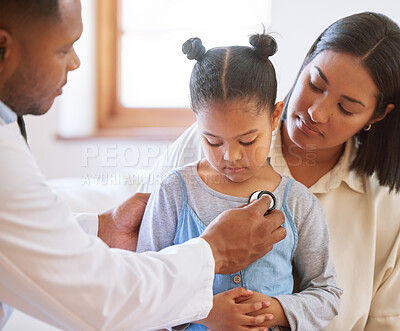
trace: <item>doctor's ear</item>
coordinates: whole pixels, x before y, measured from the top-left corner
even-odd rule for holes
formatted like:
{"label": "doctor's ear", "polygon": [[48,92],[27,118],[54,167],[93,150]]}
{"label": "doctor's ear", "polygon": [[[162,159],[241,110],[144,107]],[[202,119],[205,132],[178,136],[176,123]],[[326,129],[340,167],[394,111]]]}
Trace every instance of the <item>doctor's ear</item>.
{"label": "doctor's ear", "polygon": [[12,38],[10,34],[6,30],[2,29],[0,29],[0,61],[3,61],[8,56],[8,52],[12,43]]}

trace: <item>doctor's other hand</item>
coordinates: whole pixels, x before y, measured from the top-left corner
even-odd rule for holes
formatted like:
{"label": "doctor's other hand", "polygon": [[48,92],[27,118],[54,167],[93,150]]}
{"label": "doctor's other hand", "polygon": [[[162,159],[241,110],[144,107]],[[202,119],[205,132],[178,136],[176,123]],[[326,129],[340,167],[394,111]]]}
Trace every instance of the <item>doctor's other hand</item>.
{"label": "doctor's other hand", "polygon": [[224,212],[211,222],[200,237],[206,240],[211,247],[215,261],[215,273],[222,274],[230,274],[241,270],[264,255],[271,250],[274,244],[284,239],[286,235],[286,231],[282,226],[285,220],[283,213],[278,210],[272,210],[266,215],[264,215],[270,204],[270,198],[266,196],[262,196],[261,198],[243,207],[231,209]]}
{"label": "doctor's other hand", "polygon": [[99,215],[99,219],[98,236],[110,247],[123,249],[132,251],[136,251],[139,230],[146,205],[150,195],[146,193],[137,193],[116,207],[104,213]]}

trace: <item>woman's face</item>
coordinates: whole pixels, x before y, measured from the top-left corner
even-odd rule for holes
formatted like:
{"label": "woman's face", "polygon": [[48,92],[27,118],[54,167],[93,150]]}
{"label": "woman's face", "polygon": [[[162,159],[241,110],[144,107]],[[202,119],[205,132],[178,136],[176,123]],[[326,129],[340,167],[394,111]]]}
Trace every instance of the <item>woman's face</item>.
{"label": "woman's face", "polygon": [[335,147],[341,145],[370,123],[377,102],[378,90],[370,75],[362,65],[359,57],[347,54],[330,51],[324,51],[314,58],[302,71],[295,86],[288,104],[286,126],[290,139],[298,146],[304,149],[323,149]]}

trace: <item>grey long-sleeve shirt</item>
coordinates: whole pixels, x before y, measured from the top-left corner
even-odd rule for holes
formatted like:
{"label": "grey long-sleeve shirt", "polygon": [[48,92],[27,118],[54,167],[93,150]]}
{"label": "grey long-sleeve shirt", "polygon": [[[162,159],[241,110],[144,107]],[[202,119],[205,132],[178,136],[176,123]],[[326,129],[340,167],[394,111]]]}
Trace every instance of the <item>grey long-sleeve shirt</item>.
{"label": "grey long-sleeve shirt", "polygon": [[[329,253],[329,235],[325,217],[318,199],[302,184],[294,182],[289,193],[287,204],[293,216],[298,235],[298,244],[292,260],[296,277],[296,288],[292,295],[280,295],[276,296],[283,308],[292,330],[322,330],[338,312],[342,290],[338,288],[335,269]],[[140,230],[137,251],[159,250],[173,244],[178,219],[182,204],[182,194],[178,177],[173,173],[169,173],[151,195],[145,212]],[[188,203],[206,226],[221,213],[228,209],[241,206],[247,203],[247,199],[243,198],[230,196],[214,191],[204,183],[198,174],[197,162],[178,169],[185,183],[187,193]],[[277,188],[273,192],[277,200],[276,208],[280,209],[286,185],[289,178],[284,176]]]}

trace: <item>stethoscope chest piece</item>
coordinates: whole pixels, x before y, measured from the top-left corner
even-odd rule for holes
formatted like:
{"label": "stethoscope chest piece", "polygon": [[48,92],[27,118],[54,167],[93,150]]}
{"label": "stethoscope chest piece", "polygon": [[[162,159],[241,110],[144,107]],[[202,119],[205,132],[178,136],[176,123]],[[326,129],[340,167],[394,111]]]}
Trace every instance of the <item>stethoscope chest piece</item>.
{"label": "stethoscope chest piece", "polygon": [[272,192],[268,191],[254,191],[250,196],[248,202],[250,203],[255,200],[260,198],[261,196],[266,195],[270,196],[272,201],[267,211],[267,213],[276,208],[276,199]]}

